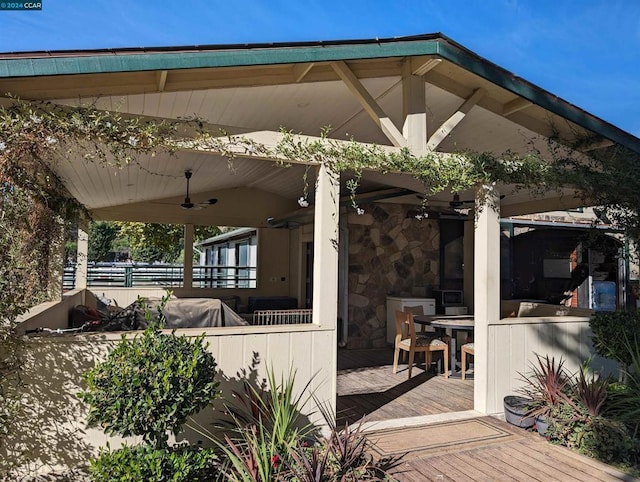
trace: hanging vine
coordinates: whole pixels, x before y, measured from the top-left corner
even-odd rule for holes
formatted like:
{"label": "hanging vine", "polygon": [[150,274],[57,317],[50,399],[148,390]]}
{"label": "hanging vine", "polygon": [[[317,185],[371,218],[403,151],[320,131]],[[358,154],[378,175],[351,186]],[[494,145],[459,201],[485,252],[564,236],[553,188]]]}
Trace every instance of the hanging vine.
{"label": "hanging vine", "polygon": [[[10,106],[0,109],[0,181],[5,187],[5,197],[11,191],[8,186],[19,186],[36,202],[65,220],[85,210],[67,192],[51,168],[51,164],[79,154],[88,162],[96,162],[116,167],[137,163],[137,155],[164,151],[172,153],[182,149],[213,151],[228,158],[233,169],[233,158],[245,156],[274,159],[285,167],[301,161],[312,164],[324,163],[345,179],[354,210],[364,212],[355,199],[362,176],[368,170],[410,174],[424,185],[424,208],[433,195],[448,189],[454,192],[474,189],[478,186],[508,184],[518,189],[526,189],[536,195],[570,186],[584,199],[585,205],[602,205],[611,220],[636,234],[640,227],[637,208],[640,204],[640,160],[638,154],[619,147],[614,147],[592,152],[590,156],[579,154],[574,149],[584,138],[571,144],[552,137],[544,155],[533,146],[525,155],[507,151],[500,155],[468,151],[449,154],[431,152],[418,157],[407,149],[389,149],[379,145],[331,139],[327,128],[316,138],[304,137],[285,130],[276,146],[268,146],[245,137],[209,131],[206,124],[197,119],[184,119],[174,122],[158,122],[101,110],[93,106],[71,107],[48,103],[29,103],[15,98]],[[308,167],[304,171],[302,194],[298,201],[301,206],[308,206]]]}

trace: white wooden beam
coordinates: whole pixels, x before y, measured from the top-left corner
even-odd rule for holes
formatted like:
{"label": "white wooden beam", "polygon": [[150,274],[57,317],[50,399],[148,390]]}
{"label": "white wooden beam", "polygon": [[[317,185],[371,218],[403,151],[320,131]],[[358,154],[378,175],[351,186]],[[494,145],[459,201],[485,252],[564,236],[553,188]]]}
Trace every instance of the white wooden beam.
{"label": "white wooden beam", "polygon": [[[216,139],[213,145],[202,144],[194,140],[184,140],[176,146],[176,151],[196,152],[220,156],[226,156],[230,154],[257,160],[282,161],[301,164],[315,165],[319,163],[309,159],[288,159],[275,153],[274,149],[283,139],[285,134],[273,131],[249,132],[235,136],[221,137]],[[353,141],[334,139],[327,139],[315,136],[296,135],[296,142],[309,143],[326,143],[328,147],[344,146],[351,145]],[[363,143],[358,143],[365,149],[369,148],[383,151],[388,154],[401,154],[401,148],[392,146]],[[438,152],[433,154],[443,158],[458,158],[461,154],[453,153]],[[271,152],[260,152],[246,148],[253,143],[265,148]]]}
{"label": "white wooden beam", "polygon": [[439,65],[443,60],[438,58],[422,57],[415,57],[411,59],[411,66],[412,74],[418,76],[422,76]]}
{"label": "white wooden beam", "polygon": [[522,202],[511,204],[501,206],[501,213],[503,217],[507,217],[532,214],[536,213],[552,211],[564,211],[590,205],[588,200],[582,197],[573,190],[566,188],[562,194],[548,198],[532,199]]}
{"label": "white wooden beam", "polygon": [[402,85],[403,105],[403,136],[407,141],[407,146],[416,156],[425,155],[427,146],[427,123],[425,86],[424,77],[412,74],[411,60],[405,60],[403,67]]}
{"label": "white wooden beam", "polygon": [[450,116],[430,138],[427,144],[427,148],[434,151],[442,142],[464,118],[471,109],[486,93],[486,91],[482,89],[477,89],[469,98],[465,100],[452,116]]}
{"label": "white wooden beam", "polygon": [[363,107],[395,147],[405,147],[407,143],[402,134],[351,70],[344,61],[331,62],[331,65],[334,70],[360,102]]}
{"label": "white wooden beam", "polygon": [[158,92],[163,92],[165,88],[168,72],[167,70],[163,70],[158,73]]}
{"label": "white wooden beam", "polygon": [[310,63],[295,64],[292,69],[294,78],[296,83],[302,82],[311,69],[314,67],[315,63],[312,62]]}
{"label": "white wooden beam", "polygon": [[522,98],[517,98],[503,105],[502,112],[502,116],[508,116],[514,113],[527,108],[534,104],[530,101]]}

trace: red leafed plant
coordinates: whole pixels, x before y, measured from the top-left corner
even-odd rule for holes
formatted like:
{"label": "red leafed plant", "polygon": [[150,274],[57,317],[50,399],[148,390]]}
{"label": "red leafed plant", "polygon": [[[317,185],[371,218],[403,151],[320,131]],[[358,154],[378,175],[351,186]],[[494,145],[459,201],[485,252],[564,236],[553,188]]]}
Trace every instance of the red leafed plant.
{"label": "red leafed plant", "polygon": [[562,402],[573,406],[574,402],[570,398],[569,393],[571,386],[572,377],[566,372],[562,358],[556,363],[555,357],[549,358],[549,356],[542,357],[536,353],[537,363],[531,363],[531,372],[527,375],[521,375],[521,379],[525,381],[525,385],[520,389],[521,393],[532,399],[531,408],[529,415],[537,416],[541,417],[550,415],[553,411],[559,408]]}

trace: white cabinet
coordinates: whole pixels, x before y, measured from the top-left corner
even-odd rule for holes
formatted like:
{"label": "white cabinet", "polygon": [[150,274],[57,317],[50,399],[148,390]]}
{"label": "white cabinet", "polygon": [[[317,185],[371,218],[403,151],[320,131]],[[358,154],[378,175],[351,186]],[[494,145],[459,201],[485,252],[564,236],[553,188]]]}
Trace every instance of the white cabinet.
{"label": "white cabinet", "polygon": [[422,306],[423,308],[423,313],[426,315],[433,315],[436,313],[435,308],[436,304],[435,299],[429,298],[414,298],[396,297],[388,296],[386,300],[387,316],[387,343],[393,345],[395,341],[396,330],[395,321],[395,310],[404,311],[405,307]]}

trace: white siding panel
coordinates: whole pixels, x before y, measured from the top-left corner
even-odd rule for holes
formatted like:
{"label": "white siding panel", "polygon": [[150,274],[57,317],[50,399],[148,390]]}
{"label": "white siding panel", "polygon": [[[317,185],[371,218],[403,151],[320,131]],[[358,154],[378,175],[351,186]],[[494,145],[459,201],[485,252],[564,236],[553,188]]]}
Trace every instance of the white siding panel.
{"label": "white siding panel", "polygon": [[[529,319],[504,319],[489,326],[489,370],[494,372],[489,374],[488,399],[487,413],[498,413],[503,411],[502,398],[507,395],[515,394],[522,383],[520,374],[530,373],[532,364],[537,363],[536,355],[554,357],[557,364],[562,357],[565,367],[569,373],[575,373],[584,361],[594,354],[590,338],[590,331],[588,319],[561,317]],[[593,370],[602,370],[606,373],[612,373],[615,369],[614,365],[596,356],[592,365]]]}
{"label": "white siding panel", "polygon": [[310,337],[303,333],[291,333],[290,338],[290,351],[291,367],[296,371],[295,389],[300,392],[314,376],[314,372],[312,364],[312,349],[313,337]]}
{"label": "white siding panel", "polygon": [[[260,334],[258,335],[250,335],[244,336],[245,342],[243,357],[243,368],[248,370],[254,367],[254,364],[257,363],[256,367],[260,376],[265,378],[268,359],[267,358],[268,345],[267,336]],[[216,337],[222,341],[223,337]]]}
{"label": "white siding panel", "polygon": [[244,347],[245,337],[239,336],[230,336],[225,338],[224,342],[221,341],[217,362],[218,364],[218,369],[222,371],[226,377],[233,377],[245,367],[244,360]]}
{"label": "white siding panel", "polygon": [[286,369],[291,362],[290,353],[290,333],[275,333],[273,334],[268,334],[267,337],[268,350],[266,355],[269,365],[273,365],[274,369]]}

